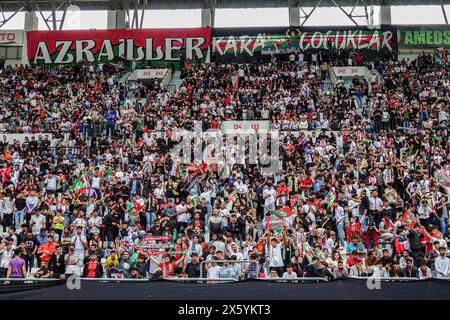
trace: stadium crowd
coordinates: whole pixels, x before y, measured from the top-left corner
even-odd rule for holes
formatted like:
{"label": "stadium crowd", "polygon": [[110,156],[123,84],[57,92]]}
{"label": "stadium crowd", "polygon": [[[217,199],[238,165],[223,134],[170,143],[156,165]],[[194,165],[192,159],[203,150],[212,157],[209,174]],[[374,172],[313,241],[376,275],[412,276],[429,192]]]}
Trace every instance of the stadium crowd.
{"label": "stadium crowd", "polygon": [[[327,63],[306,58],[255,64],[189,64],[180,87],[171,94],[156,83],[128,85],[119,83],[116,71],[100,66],[80,65],[72,67],[6,67],[1,74],[0,133],[38,133],[39,137],[24,141],[0,139],[1,164],[0,203],[2,241],[0,247],[0,278],[62,278],[73,273],[86,277],[132,278],[205,277],[212,278],[273,278],[324,277],[330,279],[351,276],[413,277],[419,279],[450,276],[449,246],[450,144],[448,128],[450,95],[450,63],[444,51],[434,55],[424,54],[411,61],[382,60],[372,71],[368,80],[355,78],[348,87],[340,78],[334,88],[324,82]],[[170,153],[178,141],[174,133],[178,129],[193,129],[195,121],[200,121],[203,130],[218,130],[224,120],[270,120],[271,128],[281,131],[280,140],[279,170],[269,175],[262,175],[262,164],[241,163],[233,154],[223,163],[178,163]],[[224,145],[221,151],[225,153],[236,146]]]}

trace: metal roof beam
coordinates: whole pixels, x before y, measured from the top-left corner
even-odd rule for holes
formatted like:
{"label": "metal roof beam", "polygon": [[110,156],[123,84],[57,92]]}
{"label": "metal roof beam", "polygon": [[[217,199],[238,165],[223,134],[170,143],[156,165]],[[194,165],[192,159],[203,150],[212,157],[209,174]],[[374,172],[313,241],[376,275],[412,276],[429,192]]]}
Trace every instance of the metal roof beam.
{"label": "metal roof beam", "polygon": [[[214,7],[219,9],[224,8],[260,8],[289,7],[290,2],[299,0],[151,0],[145,7],[146,10],[171,9],[205,9],[210,7],[214,2]],[[133,2],[133,0],[71,0],[72,4],[79,6],[81,10],[127,10]],[[2,6],[4,11],[14,12],[25,5],[27,11],[36,11],[36,3],[44,11],[51,11],[52,0],[0,0]],[[450,5],[450,0],[366,0],[365,5],[369,6],[376,5],[374,6],[384,5],[388,6],[409,5]],[[355,0],[337,0],[336,2],[342,7],[353,7]],[[301,0],[301,7],[315,7],[318,0]],[[319,7],[334,7],[335,5],[331,0],[321,1]]]}
{"label": "metal roof beam", "polygon": [[12,12],[6,12],[4,11],[2,6],[0,4],[0,11],[1,15],[0,20],[0,28],[2,27],[8,22],[18,13],[22,11],[22,10],[26,8],[24,6],[20,7],[15,11],[11,13]]}

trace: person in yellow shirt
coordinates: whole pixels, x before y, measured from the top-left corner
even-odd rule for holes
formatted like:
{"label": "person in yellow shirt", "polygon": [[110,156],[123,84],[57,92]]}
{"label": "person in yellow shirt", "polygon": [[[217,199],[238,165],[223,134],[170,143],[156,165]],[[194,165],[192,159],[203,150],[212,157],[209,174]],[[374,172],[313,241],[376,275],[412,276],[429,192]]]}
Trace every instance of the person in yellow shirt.
{"label": "person in yellow shirt", "polygon": [[59,239],[61,239],[64,226],[65,218],[61,215],[61,211],[59,210],[58,210],[53,218],[53,220],[52,227],[59,236]]}
{"label": "person in yellow shirt", "polygon": [[111,250],[111,253],[105,261],[105,268],[107,272],[107,277],[110,278],[114,277],[114,274],[117,272],[119,264],[119,258],[116,251],[115,250]]}

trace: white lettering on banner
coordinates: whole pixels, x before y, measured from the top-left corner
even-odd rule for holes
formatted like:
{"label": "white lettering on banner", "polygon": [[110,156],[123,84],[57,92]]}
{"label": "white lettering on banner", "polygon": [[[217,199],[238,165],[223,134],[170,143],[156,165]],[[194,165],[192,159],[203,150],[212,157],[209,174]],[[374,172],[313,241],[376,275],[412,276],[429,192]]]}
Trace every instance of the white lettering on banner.
{"label": "white lettering on banner", "polygon": [[55,46],[56,44],[56,48],[60,48],[57,56],[55,60],[55,63],[72,63],[74,59],[73,55],[72,54],[68,54],[69,48],[70,50],[71,41],[56,41]]}
{"label": "white lettering on banner", "polygon": [[161,47],[159,46],[156,47],[156,55],[154,55],[153,44],[153,38],[147,38],[145,44],[146,42],[146,60],[162,60],[164,56],[164,53]]}
{"label": "white lettering on banner", "polygon": [[250,45],[252,41],[251,37],[250,37],[246,35],[240,37],[241,44],[240,49],[240,53],[242,53],[245,51],[248,55],[253,56],[253,52],[249,49],[249,45]]}
{"label": "white lettering on banner", "polygon": [[393,51],[393,50],[389,42],[390,42],[393,36],[393,33],[390,31],[387,31],[383,32],[383,41],[381,47],[386,47],[390,50],[388,51]]}
{"label": "white lettering on banner", "polygon": [[225,47],[224,52],[228,52],[232,48],[235,56],[237,53],[237,42],[235,40],[234,36],[231,35],[228,40]]}
{"label": "white lettering on banner", "polygon": [[92,62],[95,60],[93,55],[92,50],[95,46],[95,41],[93,40],[80,40],[82,41],[77,41],[75,42],[76,46],[76,62],[78,62],[82,61],[85,57],[88,62]]}
{"label": "white lettering on banner", "polygon": [[172,54],[172,50],[178,51],[182,49],[183,38],[166,38],[165,41],[165,46],[166,50],[165,55],[165,60],[169,61],[178,60],[179,60],[179,57],[173,57]]}
{"label": "white lettering on banner", "polygon": [[212,47],[213,48],[213,52],[217,52],[221,55],[224,55],[225,53],[225,52],[221,50],[219,43],[223,42],[224,37],[214,37],[212,41],[213,42]]}
{"label": "white lettering on banner", "polygon": [[202,37],[197,37],[193,38],[187,38],[186,41],[186,57],[189,61],[193,59],[193,53],[195,50],[195,55],[198,57],[202,57],[203,53],[202,55],[201,46],[207,41]]}
{"label": "white lettering on banner", "polygon": [[[165,48],[162,46],[153,47],[154,39],[150,38],[145,39],[145,47],[135,46],[135,38],[122,39],[118,39],[118,56],[128,60],[166,60],[171,61],[180,60],[178,53],[185,48],[186,54],[186,58],[189,60],[196,58],[200,59],[204,57],[201,47],[208,41],[203,37],[189,37],[185,39],[176,37],[177,38],[165,38]],[[96,42],[90,38],[85,40],[76,40],[56,41],[54,46],[58,49],[54,52],[50,53],[46,41],[40,41],[37,45],[33,60],[34,64],[41,63],[49,64],[56,63],[71,63],[74,59],[73,54],[69,52],[71,48],[75,47],[74,53],[76,62],[85,61],[92,62],[104,60],[114,60],[115,54],[111,40],[107,39],[103,40],[98,51],[96,49]],[[52,55],[57,52],[56,58],[52,62]],[[0,45],[4,42],[0,33]],[[3,38],[7,39],[8,35],[3,34]]]}
{"label": "white lettering on banner", "polygon": [[44,60],[45,65],[46,64],[50,64],[52,63],[49,51],[45,42],[39,42],[34,59],[34,63],[36,64],[38,60]]}
{"label": "white lettering on banner", "polygon": [[102,59],[103,57],[107,57],[108,60],[112,60],[114,57],[114,53],[111,41],[109,40],[105,40],[103,43],[99,53],[98,59]]}
{"label": "white lettering on banner", "polygon": [[235,55],[244,53],[250,56],[254,55],[259,49],[262,54],[269,54],[287,52],[293,49],[298,49],[303,50],[324,48],[328,50],[330,46],[335,48],[344,49],[348,48],[361,50],[362,49],[372,50],[378,52],[385,49],[393,51],[391,44],[393,40],[393,35],[392,31],[357,29],[359,30],[329,30],[325,32],[319,31],[307,31],[298,33],[293,40],[281,33],[277,34],[270,34],[260,33],[257,35],[231,35],[216,37],[212,37],[212,51],[220,55],[231,54]]}

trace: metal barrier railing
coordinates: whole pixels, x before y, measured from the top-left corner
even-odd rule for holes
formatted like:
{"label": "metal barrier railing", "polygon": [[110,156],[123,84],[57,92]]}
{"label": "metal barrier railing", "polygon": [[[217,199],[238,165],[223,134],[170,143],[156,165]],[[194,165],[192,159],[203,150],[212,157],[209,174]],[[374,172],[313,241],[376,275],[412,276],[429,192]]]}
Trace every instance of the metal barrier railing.
{"label": "metal barrier railing", "polygon": [[148,282],[152,279],[144,278],[88,278],[82,277],[78,279],[85,281],[104,282]]}
{"label": "metal barrier railing", "polygon": [[168,91],[169,93],[170,94],[171,94],[176,91],[177,87],[176,85],[164,85],[164,89]]}
{"label": "metal barrier railing", "polygon": [[239,264],[241,269],[237,270],[236,275],[238,279],[242,279],[249,278],[245,275],[248,275],[247,268],[252,264],[256,264],[256,277],[254,278],[258,278],[259,270],[261,266],[265,269],[265,266],[253,261],[247,260],[209,260],[205,261],[200,262],[200,276],[201,278],[205,278],[205,271],[207,271],[207,267],[205,270],[205,264],[210,264],[214,263],[221,264]]}
{"label": "metal barrier railing", "polygon": [[398,282],[407,281],[417,281],[424,280],[426,279],[422,279],[407,277],[376,277],[370,276],[360,277],[352,276],[348,276],[345,278],[352,279],[365,280],[369,279],[373,279],[383,281],[400,281]]}
{"label": "metal barrier railing", "polygon": [[289,278],[257,278],[256,280],[260,281],[279,282],[290,282],[294,283],[301,282],[326,282],[330,281],[326,278],[322,277],[299,277],[291,279]]}
{"label": "metal barrier railing", "polygon": [[[4,284],[19,283],[25,284],[40,283],[63,282],[66,280],[62,280],[53,278],[0,278],[0,284]],[[176,282],[207,282],[211,281],[218,282],[235,282],[239,279],[231,278],[179,278],[175,277],[173,278],[165,278],[159,280],[166,280]],[[138,279],[134,278],[90,278],[80,277],[79,280],[86,281],[107,283],[108,282],[150,282],[154,280],[145,278]]]}
{"label": "metal barrier railing", "polygon": [[28,281],[33,282],[47,282],[60,281],[60,279],[52,278],[0,278],[0,282],[5,281],[9,281],[26,282]]}
{"label": "metal barrier railing", "polygon": [[[20,283],[24,284],[43,283],[50,283],[63,282],[66,280],[62,280],[53,278],[0,278],[0,285],[7,284],[15,284]],[[278,278],[257,278],[252,280],[260,281],[288,283],[311,282],[328,282],[329,280],[323,277],[299,277],[294,279]],[[195,282],[199,283],[238,282],[239,280],[235,278],[178,278],[165,278],[159,280],[166,280],[174,282]],[[388,282],[424,281],[428,280],[408,277],[398,278],[400,277],[361,277],[347,276],[348,279],[364,280],[373,279]],[[146,278],[142,279],[126,278],[119,279],[113,278],[87,278],[81,277],[80,280],[86,281],[107,283],[108,282],[151,282],[155,280]],[[450,277],[444,277],[440,278],[432,277],[430,279],[436,279],[450,281]]]}
{"label": "metal barrier railing", "polygon": [[163,280],[167,280],[175,282],[194,282],[198,283],[209,282],[216,282],[214,283],[221,282],[236,282],[240,280],[233,278],[166,278]]}
{"label": "metal barrier railing", "polygon": [[329,82],[324,82],[323,85],[323,90],[326,91],[333,91],[335,87],[333,83],[331,81]]}

